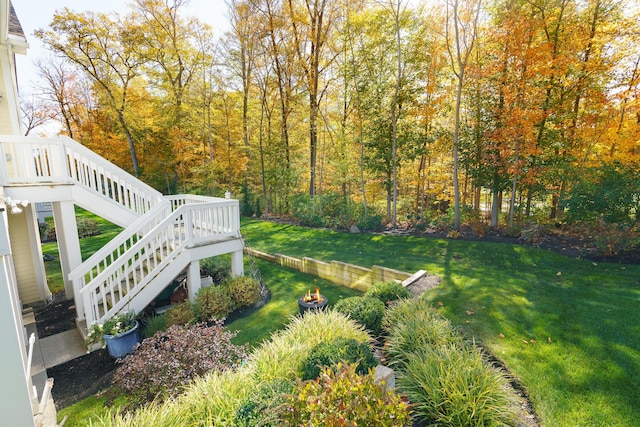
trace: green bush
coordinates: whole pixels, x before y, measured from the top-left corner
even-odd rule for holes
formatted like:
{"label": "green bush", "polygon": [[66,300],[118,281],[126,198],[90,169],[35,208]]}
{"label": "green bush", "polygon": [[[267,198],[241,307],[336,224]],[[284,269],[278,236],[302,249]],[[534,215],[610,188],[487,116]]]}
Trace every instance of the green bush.
{"label": "green bush", "polygon": [[362,325],[374,335],[379,335],[381,331],[381,325],[385,310],[385,304],[379,300],[371,297],[360,296],[341,299],[334,306],[335,310],[347,315],[354,320]]}
{"label": "green bush", "polygon": [[372,215],[371,214],[362,217],[357,221],[356,225],[360,230],[367,231],[382,231],[385,227],[383,221],[383,217],[380,215]]}
{"label": "green bush", "polygon": [[340,362],[356,364],[356,372],[359,374],[366,374],[369,370],[378,364],[368,344],[367,343],[359,342],[352,338],[338,338],[329,342],[320,342],[312,349],[309,355],[303,362],[299,370],[299,377],[303,380],[309,380],[316,379],[320,374],[323,367],[334,367]]}
{"label": "green bush", "polygon": [[374,284],[365,294],[365,296],[376,298],[386,304],[401,299],[410,298],[414,297],[412,293],[400,283],[393,281],[383,282]]}
{"label": "green bush", "polygon": [[215,257],[207,258],[200,260],[200,271],[202,275],[211,276],[214,283],[221,283],[231,276],[231,262],[229,256],[217,256]]}
{"label": "green bush", "polygon": [[225,318],[236,308],[233,300],[229,294],[227,287],[223,285],[214,285],[203,288],[201,288],[196,297],[196,317],[202,321],[206,321],[213,318],[217,319],[221,319]]}
{"label": "green bush", "polygon": [[151,337],[158,332],[166,330],[169,326],[168,323],[168,319],[166,313],[158,315],[149,317],[145,320],[145,325],[143,333],[144,337],[147,338]]}
{"label": "green bush", "polygon": [[240,404],[235,415],[234,426],[239,427],[278,427],[282,424],[277,411],[282,405],[286,403],[286,395],[290,394],[295,387],[295,383],[289,380],[277,379],[260,384],[251,395]]}
{"label": "green bush", "polygon": [[474,346],[467,346],[456,344],[447,344],[438,346],[427,346],[414,353],[406,355],[403,369],[397,372],[397,391],[408,398],[411,403],[414,417],[429,425],[448,426],[495,426],[516,425],[517,397],[510,391],[508,379],[484,360],[479,349]]}
{"label": "green bush", "polygon": [[89,218],[77,218],[77,226],[78,236],[81,238],[95,235],[99,234],[98,223],[95,219]]}
{"label": "green bush", "polygon": [[288,405],[280,410],[286,425],[335,427],[348,426],[403,427],[409,424],[410,418],[408,406],[402,402],[401,398],[393,392],[384,392],[374,381],[373,372],[366,375],[357,375],[355,365],[345,365],[339,364],[335,370],[326,369],[316,381],[300,382],[292,394],[288,396]]}
{"label": "green bush", "polygon": [[227,280],[225,283],[228,292],[235,305],[235,308],[240,308],[254,305],[260,298],[260,282],[252,277],[248,276],[238,276]]}
{"label": "green bush", "polygon": [[196,321],[196,315],[194,307],[189,301],[187,301],[174,305],[167,311],[165,313],[167,321],[166,322],[166,327],[169,327],[173,325],[180,325],[180,326],[193,323]]}

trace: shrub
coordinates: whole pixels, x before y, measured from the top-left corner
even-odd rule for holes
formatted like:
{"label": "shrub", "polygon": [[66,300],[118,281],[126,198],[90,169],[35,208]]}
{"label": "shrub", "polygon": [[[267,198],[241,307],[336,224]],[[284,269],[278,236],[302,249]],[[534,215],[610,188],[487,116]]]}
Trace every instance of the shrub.
{"label": "shrub", "polygon": [[163,331],[167,329],[169,325],[168,324],[167,314],[164,313],[159,315],[149,317],[146,319],[143,334],[146,339],[154,335],[158,332]]}
{"label": "shrub", "polygon": [[208,286],[210,287],[201,288],[196,297],[196,312],[197,316],[202,322],[212,318],[221,319],[225,318],[230,313],[234,310],[234,303],[230,295],[226,286],[220,285]]}
{"label": "shrub", "polygon": [[369,215],[361,217],[356,224],[358,228],[364,231],[380,231],[384,230],[383,217],[380,215],[373,215],[369,214]]}
{"label": "shrub", "polygon": [[517,398],[510,392],[508,380],[483,359],[480,350],[473,346],[461,346],[456,343],[437,346],[427,346],[414,353],[407,355],[403,369],[398,372],[396,388],[411,401],[414,417],[430,425],[447,426],[492,426],[515,425]]}
{"label": "shrub", "polygon": [[77,218],[77,226],[78,236],[81,238],[90,236],[95,235],[99,233],[98,224],[96,220],[91,218]]}
{"label": "shrub", "polygon": [[126,410],[157,399],[161,400],[178,395],[182,388],[196,377],[213,370],[224,371],[237,366],[246,355],[246,347],[233,345],[230,341],[236,334],[226,330],[220,321],[216,321],[210,327],[203,323],[183,326],[173,325],[167,330],[144,340],[137,348],[134,353],[127,356],[116,370],[108,401],[112,402],[114,397],[123,394],[127,396]]}
{"label": "shrub", "polygon": [[281,424],[277,411],[282,405],[286,403],[286,395],[290,394],[294,388],[295,384],[293,381],[279,379],[266,382],[259,385],[251,395],[239,405],[235,415],[234,426],[239,427],[279,427]]}
{"label": "shrub", "polygon": [[387,282],[380,282],[373,285],[365,294],[365,296],[376,298],[386,304],[401,299],[410,298],[414,297],[412,293],[400,283],[393,281]]}
{"label": "shrub", "polygon": [[253,305],[260,299],[260,282],[257,280],[249,276],[238,276],[230,279],[225,283],[229,294],[235,305],[235,308],[240,308]]}
{"label": "shrub", "polygon": [[221,283],[230,277],[231,273],[231,264],[229,256],[218,256],[200,260],[200,271],[202,275],[211,276],[214,283]]}
{"label": "shrub", "polygon": [[379,300],[371,297],[363,296],[357,296],[343,299],[338,301],[334,306],[335,310],[347,315],[354,320],[362,325],[374,335],[378,335],[381,331],[381,325],[385,309],[385,304]]}
{"label": "shrub", "polygon": [[379,386],[375,384],[373,374],[357,375],[355,365],[345,365],[339,364],[335,370],[327,369],[322,373],[321,377],[314,381],[300,382],[292,394],[288,396],[288,405],[280,411],[286,425],[335,427],[342,426],[366,426],[389,427],[394,426],[401,427],[409,424],[410,419],[408,406],[402,402],[401,398],[393,392],[383,392]]}
{"label": "shrub", "polygon": [[315,379],[320,375],[322,367],[334,367],[340,362],[356,364],[356,372],[359,374],[366,374],[369,370],[378,364],[368,344],[367,343],[359,342],[352,338],[338,338],[329,342],[320,342],[312,349],[307,358],[303,361],[299,370],[299,375],[302,380],[308,380]]}
{"label": "shrub", "polygon": [[186,301],[181,303],[173,305],[172,308],[165,313],[167,319],[166,326],[169,327],[173,325],[178,325],[180,326],[193,323],[196,321],[196,314],[193,305],[188,301]]}

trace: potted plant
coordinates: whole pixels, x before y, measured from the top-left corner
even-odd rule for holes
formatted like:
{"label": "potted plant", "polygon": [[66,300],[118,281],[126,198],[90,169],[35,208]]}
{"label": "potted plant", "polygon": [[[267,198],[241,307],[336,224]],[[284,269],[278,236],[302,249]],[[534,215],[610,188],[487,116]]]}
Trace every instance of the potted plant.
{"label": "potted plant", "polygon": [[106,346],[109,353],[113,358],[121,358],[130,353],[139,340],[138,327],[139,325],[134,312],[127,312],[116,315],[102,324],[95,323],[91,325],[85,344],[89,347],[96,344],[100,344],[104,348]]}

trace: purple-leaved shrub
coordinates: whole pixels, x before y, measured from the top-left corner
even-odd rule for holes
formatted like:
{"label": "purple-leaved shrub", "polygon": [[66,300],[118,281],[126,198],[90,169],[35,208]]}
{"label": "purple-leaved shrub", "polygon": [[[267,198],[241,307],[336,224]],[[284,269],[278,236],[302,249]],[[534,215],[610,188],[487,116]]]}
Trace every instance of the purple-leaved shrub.
{"label": "purple-leaved shrub", "polygon": [[237,334],[226,330],[221,321],[213,320],[209,324],[203,323],[188,325],[174,325],[165,331],[159,332],[139,344],[133,353],[126,357],[116,371],[107,401],[112,402],[117,396],[125,396],[124,410],[129,410],[153,400],[161,401],[167,398],[176,396],[182,391],[183,387],[195,378],[213,370],[222,371],[237,367],[246,356],[246,346],[236,346],[229,341]]}

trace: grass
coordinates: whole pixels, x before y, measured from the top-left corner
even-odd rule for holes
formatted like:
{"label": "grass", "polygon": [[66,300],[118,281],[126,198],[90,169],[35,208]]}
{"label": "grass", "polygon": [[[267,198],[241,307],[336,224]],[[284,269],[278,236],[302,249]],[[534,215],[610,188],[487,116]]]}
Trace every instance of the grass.
{"label": "grass", "polygon": [[428,301],[467,333],[473,336],[504,362],[525,387],[537,413],[546,426],[621,426],[634,425],[640,417],[640,321],[640,266],[600,263],[568,258],[556,253],[518,245],[398,236],[342,233],[246,219],[242,228],[246,241],[258,250],[298,257],[306,256],[326,261],[333,259],[368,267],[376,264],[411,272],[423,269],[442,277],[442,284],[429,292]]}
{"label": "grass", "polygon": [[[84,218],[91,219],[96,221],[100,233],[94,236],[87,237],[80,239],[80,246],[82,259],[85,260],[115,237],[122,229],[122,228],[81,208],[76,207],[76,219]],[[58,245],[55,241],[42,244],[42,250],[44,255],[52,255],[55,259],[45,262],[47,281],[50,291],[55,294],[64,290],[64,285],[59,257]]]}

